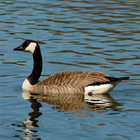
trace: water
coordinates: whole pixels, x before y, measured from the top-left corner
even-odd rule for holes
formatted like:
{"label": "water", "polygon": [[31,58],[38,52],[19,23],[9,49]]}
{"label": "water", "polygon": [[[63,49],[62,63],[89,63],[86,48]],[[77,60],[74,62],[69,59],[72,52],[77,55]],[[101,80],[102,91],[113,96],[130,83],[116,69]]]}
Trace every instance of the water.
{"label": "water", "polygon": [[[71,1],[55,0],[57,1],[48,1],[44,0],[38,1],[27,0],[29,1],[16,0],[12,1],[8,0],[0,2],[0,62],[0,134],[0,138],[5,140],[14,139],[29,139],[33,140],[58,139],[105,139],[109,140],[124,139],[140,139],[140,133],[140,51],[140,5],[139,0],[134,1],[130,0],[125,1],[123,0],[92,1],[88,0],[84,1],[79,0]],[[21,85],[24,79],[30,74],[32,67],[32,57],[30,53],[13,52],[13,48],[18,47],[25,39],[33,39],[39,42],[42,52],[44,65],[41,79],[56,72],[71,70],[101,71],[107,74],[118,77],[123,76],[130,76],[130,80],[119,83],[114,90],[107,95],[101,96],[67,95],[50,95],[46,96],[34,95],[22,92]]]}

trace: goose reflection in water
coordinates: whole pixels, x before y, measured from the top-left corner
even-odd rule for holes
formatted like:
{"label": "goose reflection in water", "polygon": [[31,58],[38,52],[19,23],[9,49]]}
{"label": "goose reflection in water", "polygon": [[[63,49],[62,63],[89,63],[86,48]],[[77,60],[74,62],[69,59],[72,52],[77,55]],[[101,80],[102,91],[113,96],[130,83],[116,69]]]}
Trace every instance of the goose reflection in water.
{"label": "goose reflection in water", "polygon": [[[31,103],[31,108],[34,110],[28,114],[30,117],[30,118],[23,121],[24,129],[23,131],[26,132],[27,137],[29,137],[33,135],[36,131],[31,129],[34,127],[39,127],[37,123],[38,122],[37,118],[42,115],[42,114],[39,109],[42,107],[41,101],[42,103],[44,102],[48,104],[54,105],[54,106],[50,108],[58,110],[58,112],[65,112],[65,114],[83,113],[96,111],[97,112],[99,111],[112,109],[118,111],[117,106],[120,106],[120,104],[115,101],[109,94],[105,95],[92,95],[74,94],[53,94],[43,95],[35,94],[27,92],[23,92],[23,94],[22,95],[25,100],[29,100]],[[89,114],[79,116],[76,117],[87,117],[89,116]],[[69,111],[73,112],[74,113],[69,113]],[[90,113],[90,117],[91,115]]]}
{"label": "goose reflection in water", "polygon": [[[105,95],[93,95],[69,94],[49,94],[47,95],[35,94],[27,92],[23,92],[23,94],[22,94],[24,99],[28,100],[32,103],[31,107],[36,101],[36,106],[32,107],[34,111],[37,110],[39,111],[39,109],[42,105],[41,104],[41,102],[45,102],[48,104],[55,105],[51,108],[53,109],[57,109],[60,112],[72,111],[75,113],[81,112],[82,109],[82,112],[86,112],[93,111],[110,109],[117,110],[117,106],[120,106],[120,104],[115,101],[109,94]],[[40,104],[40,105],[37,105],[37,103]],[[34,108],[37,107],[39,108]]]}

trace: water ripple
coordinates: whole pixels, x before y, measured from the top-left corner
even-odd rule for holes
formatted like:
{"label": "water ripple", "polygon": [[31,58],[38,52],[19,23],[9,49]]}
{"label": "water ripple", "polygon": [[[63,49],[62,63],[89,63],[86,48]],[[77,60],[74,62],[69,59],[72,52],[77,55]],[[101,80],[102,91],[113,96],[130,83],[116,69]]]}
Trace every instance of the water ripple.
{"label": "water ripple", "polygon": [[[139,0],[112,0],[102,1],[80,0],[59,0],[49,1],[43,0],[39,1],[7,0],[0,2],[0,11],[1,15],[0,22],[0,28],[1,32],[0,37],[0,96],[1,113],[0,118],[1,122],[0,127],[2,139],[12,139],[16,138],[23,139],[73,139],[77,138],[82,139],[92,139],[94,134],[94,139],[117,139],[122,138],[139,139],[139,134],[140,98],[139,94],[140,90],[140,34],[140,4]],[[32,67],[32,59],[30,54],[24,53],[14,53],[13,49],[22,43],[26,39],[33,39],[39,42],[41,49],[44,63],[42,76],[43,78],[57,72],[69,70],[101,71],[113,76],[130,76],[130,81],[121,82],[110,94],[113,96],[98,98],[88,96],[85,98],[82,96],[67,97],[63,96],[45,97],[36,95],[34,99],[23,100],[21,96],[22,91],[21,86],[23,81],[31,71]]]}

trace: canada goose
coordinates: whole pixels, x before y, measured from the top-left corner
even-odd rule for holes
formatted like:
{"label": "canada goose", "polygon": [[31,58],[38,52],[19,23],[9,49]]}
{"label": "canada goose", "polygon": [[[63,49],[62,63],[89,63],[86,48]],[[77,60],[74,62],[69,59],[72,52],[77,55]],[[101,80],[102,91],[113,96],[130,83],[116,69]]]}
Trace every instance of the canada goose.
{"label": "canada goose", "polygon": [[23,83],[22,88],[22,89],[37,93],[44,93],[42,94],[51,93],[66,93],[73,94],[71,93],[91,94],[105,94],[112,90],[117,84],[119,82],[122,80],[125,80],[130,78],[128,77],[124,77],[118,78],[112,77],[108,75],[101,72],[97,72],[95,71],[91,72],[85,71],[70,71],[60,72],[52,75],[40,81],[38,81],[42,71],[42,57],[39,45],[36,41],[32,40],[25,40],[19,47],[12,49],[15,51],[20,51],[31,52],[33,56],[34,64],[32,72]]}

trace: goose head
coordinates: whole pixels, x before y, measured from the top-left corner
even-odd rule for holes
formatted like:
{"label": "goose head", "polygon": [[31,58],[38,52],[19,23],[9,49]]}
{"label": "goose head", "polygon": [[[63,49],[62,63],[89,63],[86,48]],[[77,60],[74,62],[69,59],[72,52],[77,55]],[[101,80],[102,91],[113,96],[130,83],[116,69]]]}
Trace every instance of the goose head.
{"label": "goose head", "polygon": [[19,51],[28,52],[32,53],[33,57],[33,61],[34,61],[33,65],[33,69],[32,72],[23,83],[22,88],[25,89],[30,89],[28,90],[32,89],[32,86],[39,82],[38,80],[41,74],[42,70],[42,57],[41,53],[40,48],[37,42],[33,40],[27,40],[23,42],[20,46],[13,49],[15,51]]}
{"label": "goose head", "polygon": [[33,54],[36,49],[37,46],[38,48],[38,43],[36,41],[32,40],[27,40],[23,42],[20,46],[13,49],[15,51],[22,51],[29,52]]}

